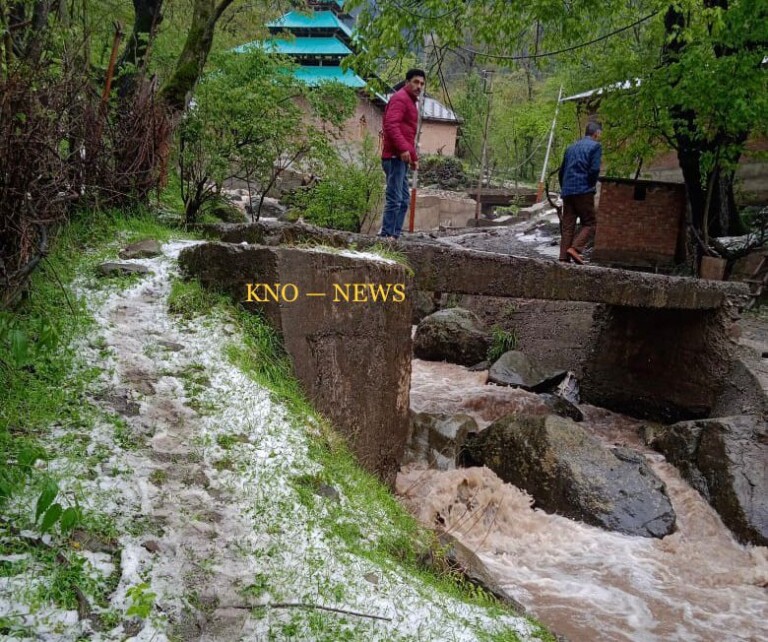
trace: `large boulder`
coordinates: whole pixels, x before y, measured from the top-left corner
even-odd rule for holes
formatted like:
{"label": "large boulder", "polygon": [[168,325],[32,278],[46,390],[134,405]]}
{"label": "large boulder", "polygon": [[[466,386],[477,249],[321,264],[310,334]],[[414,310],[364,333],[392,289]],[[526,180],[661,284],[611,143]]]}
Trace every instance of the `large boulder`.
{"label": "large boulder", "polygon": [[100,263],[96,268],[98,276],[128,276],[136,274],[147,274],[151,271],[145,266],[140,264],[130,263],[108,262]]}
{"label": "large boulder", "polygon": [[656,429],[650,440],[650,445],[660,451],[678,468],[685,479],[704,496],[720,515],[726,526],[743,542],[766,546],[768,542],[768,427],[761,417],[746,415],[684,422]]}
{"label": "large boulder", "polygon": [[580,422],[584,420],[584,415],[580,409],[572,402],[558,394],[554,394],[544,393],[539,396],[547,408],[553,414],[558,416],[572,419],[573,421]]}
{"label": "large boulder", "polygon": [[489,336],[482,323],[474,313],[460,308],[450,308],[444,310],[440,310],[424,318],[418,325],[414,339],[414,353],[417,358],[433,361],[446,361],[462,365],[471,366],[485,359],[489,345]]}
{"label": "large boulder", "polygon": [[411,428],[405,454],[404,463],[419,462],[426,462],[430,467],[440,470],[447,470],[455,468],[457,458],[465,440],[468,434],[478,432],[478,426],[475,420],[468,415],[435,414],[422,412],[411,414]]}
{"label": "large boulder", "polygon": [[557,370],[549,372],[543,371],[522,352],[513,350],[506,352],[490,367],[488,381],[495,384],[516,387],[533,392],[547,392],[562,382],[568,374],[566,370]]}
{"label": "large boulder", "polygon": [[225,201],[217,204],[211,210],[211,214],[216,218],[225,223],[242,223],[248,221],[242,209],[232,202]]}
{"label": "large boulder", "polygon": [[119,251],[118,256],[122,259],[154,258],[162,254],[162,248],[159,242],[153,239],[146,239],[130,244]]}
{"label": "large boulder", "polygon": [[625,448],[609,449],[571,420],[551,415],[546,417],[506,417],[492,424],[485,430],[465,441],[463,462],[472,465],[485,465],[505,481],[525,490],[534,497],[538,506],[551,513],[556,513],[613,531],[645,537],[663,537],[673,531],[676,517],[663,483],[648,466],[640,454]]}
{"label": "large boulder", "polygon": [[[250,204],[246,206],[246,213],[250,216],[254,216],[258,213],[260,217],[267,218],[274,218],[281,219],[287,211],[287,207],[281,204],[277,199],[269,197],[265,197],[262,203],[260,195],[251,199]],[[260,204],[261,208],[259,209]]]}

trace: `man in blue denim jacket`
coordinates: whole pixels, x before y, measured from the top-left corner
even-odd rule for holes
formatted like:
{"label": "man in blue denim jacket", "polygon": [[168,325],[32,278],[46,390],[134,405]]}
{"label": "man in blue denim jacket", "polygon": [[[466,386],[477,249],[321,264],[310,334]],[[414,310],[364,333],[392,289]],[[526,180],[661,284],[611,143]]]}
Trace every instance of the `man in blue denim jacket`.
{"label": "man in blue denim jacket", "polygon": [[[559,173],[563,210],[561,228],[560,261],[573,261],[579,264],[584,262],[582,255],[584,248],[594,235],[596,222],[594,199],[601,162],[602,149],[599,141],[602,134],[602,125],[597,122],[591,122],[587,125],[584,137],[567,148]],[[581,229],[576,236],[577,219],[581,224]]]}

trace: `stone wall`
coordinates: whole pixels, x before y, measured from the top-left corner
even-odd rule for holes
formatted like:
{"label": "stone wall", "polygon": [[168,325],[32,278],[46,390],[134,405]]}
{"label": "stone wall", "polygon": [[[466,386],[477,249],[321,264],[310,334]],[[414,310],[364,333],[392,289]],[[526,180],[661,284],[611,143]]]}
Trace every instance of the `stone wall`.
{"label": "stone wall", "polygon": [[600,194],[593,259],[597,263],[644,267],[668,267],[675,264],[685,218],[686,204],[686,195],[684,186],[680,184],[649,181],[635,181],[620,179],[601,179]]}
{"label": "stone wall", "polygon": [[545,370],[551,371],[563,369],[572,371],[579,377],[583,376],[590,349],[596,304],[574,301],[551,301],[475,296],[465,295],[458,298],[457,304],[476,313],[489,328],[496,326],[515,335],[518,349],[524,352]]}
{"label": "stone wall", "polygon": [[[408,431],[411,348],[410,299],[399,302],[393,299],[373,301],[367,285],[401,283],[410,288],[410,280],[402,266],[353,253],[342,254],[285,247],[269,248],[260,246],[210,243],[185,250],[179,259],[187,274],[197,277],[205,285],[228,293],[248,310],[264,315],[281,334],[285,348],[293,363],[295,373],[313,406],[330,420],[350,444],[352,450],[366,469],[393,485],[403,454]],[[253,294],[255,284],[293,284],[297,291],[285,290],[278,302],[261,288],[256,288],[257,297],[249,296],[248,283]],[[348,302],[334,287],[335,283],[345,291],[349,284],[361,284],[360,292],[351,288]],[[253,300],[266,297],[267,301]]]}
{"label": "stone wall", "polygon": [[574,372],[581,382],[581,393],[584,401],[628,414],[663,421],[674,421],[710,416],[712,412],[728,406],[732,414],[736,402],[745,404],[744,385],[740,385],[740,394],[728,389],[734,368],[733,349],[726,332],[729,321],[720,311],[698,312],[676,310],[652,310],[563,301],[546,301],[469,296],[454,298],[453,303],[472,310],[491,328],[495,325],[516,335],[518,348],[546,370],[566,369]]}
{"label": "stone wall", "polygon": [[[464,227],[469,219],[474,217],[476,202],[472,199],[464,197],[457,194],[427,189],[418,189],[414,220],[414,231],[423,231],[436,230],[442,227]],[[376,217],[372,217],[369,223],[362,232],[370,234],[377,234],[381,226],[383,207]],[[404,231],[408,231],[410,212],[407,212],[404,223]]]}

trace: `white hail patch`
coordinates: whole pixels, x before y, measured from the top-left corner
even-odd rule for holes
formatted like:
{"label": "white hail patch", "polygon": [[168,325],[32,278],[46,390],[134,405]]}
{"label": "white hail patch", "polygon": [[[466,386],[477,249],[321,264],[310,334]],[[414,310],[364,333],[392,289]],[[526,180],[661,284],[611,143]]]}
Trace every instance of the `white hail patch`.
{"label": "white hail patch", "polygon": [[[86,462],[60,458],[51,462],[51,470],[62,472],[62,492],[76,491],[84,509],[112,516],[119,528],[119,582],[109,604],[127,622],[126,610],[137,602],[129,594],[144,593],[152,612],[131,640],[162,642],[172,634],[196,632],[200,640],[314,639],[310,631],[313,620],[332,640],[332,629],[361,640],[477,640],[477,631],[513,627],[523,636],[531,635],[532,627],[525,619],[494,615],[439,593],[394,565],[385,569],[354,555],[324,530],[323,521],[333,519],[357,526],[365,542],[375,542],[379,528],[375,506],[364,512],[352,508],[348,498],[317,500],[311,510],[301,503],[293,482],[298,476],[318,474],[320,466],[309,458],[306,426],[298,425],[268,390],[260,387],[225,358],[226,347],[241,342],[233,326],[221,319],[180,321],[168,314],[167,302],[179,252],[195,242],[180,241],[166,244],[161,258],[133,261],[148,267],[153,273],[125,291],[108,293],[83,289],[98,329],[79,346],[84,361],[105,368],[98,385],[102,406],[111,394],[135,405],[137,411],[119,419],[102,412],[90,435],[87,457],[102,455],[93,471]],[[87,620],[78,622],[77,613],[47,607],[36,610],[0,600],[0,616],[15,611],[46,640],[75,640],[84,634],[96,640],[126,639],[123,623],[110,631],[92,631]],[[116,568],[108,554],[82,552],[94,576],[107,577]],[[50,443],[77,429],[61,424],[53,430]],[[375,255],[357,252],[344,255],[385,260]],[[337,612],[300,607],[296,604],[327,608]],[[287,605],[253,611],[253,606]]]}

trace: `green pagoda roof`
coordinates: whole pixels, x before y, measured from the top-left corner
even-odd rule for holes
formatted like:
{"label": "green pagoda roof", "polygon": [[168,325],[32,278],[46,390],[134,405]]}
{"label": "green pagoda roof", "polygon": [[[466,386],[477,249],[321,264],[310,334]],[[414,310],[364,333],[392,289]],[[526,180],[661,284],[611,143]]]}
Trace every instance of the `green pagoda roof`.
{"label": "green pagoda roof", "polygon": [[266,24],[271,29],[300,30],[325,29],[334,29],[339,30],[347,36],[352,37],[352,30],[344,23],[331,11],[315,11],[308,13],[303,13],[294,11],[285,14],[276,20]]}
{"label": "green pagoda roof", "polygon": [[333,66],[302,66],[294,71],[294,75],[301,81],[310,86],[316,86],[326,82],[338,82],[349,87],[356,88],[361,88],[366,86],[365,81],[355,73],[349,70],[344,70],[339,67]]}
{"label": "green pagoda roof", "polygon": [[334,55],[345,56],[353,53],[345,44],[336,38],[332,37],[299,37],[301,38],[289,39],[275,38],[264,42],[265,49],[277,53],[289,55]]}

